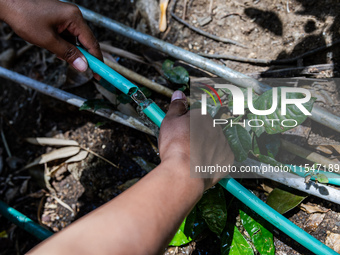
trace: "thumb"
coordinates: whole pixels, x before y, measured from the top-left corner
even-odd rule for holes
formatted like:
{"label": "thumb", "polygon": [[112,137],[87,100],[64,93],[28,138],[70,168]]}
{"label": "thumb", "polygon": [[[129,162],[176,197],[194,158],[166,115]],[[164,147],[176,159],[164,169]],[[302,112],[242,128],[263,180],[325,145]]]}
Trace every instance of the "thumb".
{"label": "thumb", "polygon": [[60,58],[64,60],[74,67],[77,70],[81,72],[85,72],[88,68],[88,64],[86,59],[80,51],[72,44],[68,42],[62,38],[58,36],[57,40],[53,43],[49,50],[55,54]]}
{"label": "thumb", "polygon": [[169,109],[167,113],[167,117],[169,118],[181,116],[187,112],[187,99],[185,95],[182,91],[177,90],[177,91],[174,92],[171,99],[171,103]]}

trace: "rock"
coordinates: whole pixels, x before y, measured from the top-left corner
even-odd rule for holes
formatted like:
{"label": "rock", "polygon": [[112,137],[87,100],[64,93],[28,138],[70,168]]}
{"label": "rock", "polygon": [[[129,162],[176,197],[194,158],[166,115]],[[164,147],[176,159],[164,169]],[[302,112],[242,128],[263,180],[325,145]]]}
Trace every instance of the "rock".
{"label": "rock", "polygon": [[136,3],[136,7],[143,18],[146,22],[148,27],[150,30],[151,35],[155,36],[158,35],[159,31],[159,24],[158,24],[160,13],[158,3],[156,0],[138,0]]}
{"label": "rock", "polygon": [[339,253],[340,253],[340,234],[332,233],[328,233],[325,242],[325,244],[336,252]]}
{"label": "rock", "polygon": [[208,17],[203,17],[198,19],[198,22],[201,27],[202,27],[210,23],[212,20],[211,16],[206,16]]}

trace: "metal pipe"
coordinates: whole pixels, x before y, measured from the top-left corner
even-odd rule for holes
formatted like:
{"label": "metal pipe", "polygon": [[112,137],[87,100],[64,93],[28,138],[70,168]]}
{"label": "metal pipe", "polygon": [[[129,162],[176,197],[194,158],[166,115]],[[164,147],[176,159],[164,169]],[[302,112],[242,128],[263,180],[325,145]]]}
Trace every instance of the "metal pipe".
{"label": "metal pipe", "polygon": [[[266,164],[249,158],[242,162],[234,162],[234,165],[238,167],[251,167],[253,174],[257,175],[257,178],[266,178],[277,182],[285,185],[292,188],[305,192],[309,194],[340,205],[340,191],[335,188],[319,183],[316,184],[315,182],[311,181],[309,183],[305,183],[305,178],[298,176],[298,172],[304,172],[304,169],[297,166],[287,166],[287,168],[290,168],[292,172],[286,172],[282,171],[278,172],[274,171],[270,171],[267,169],[273,169],[272,165]],[[334,180],[339,178],[339,175],[332,173]]]}
{"label": "metal pipe", "polygon": [[[213,73],[228,80],[232,79],[234,84],[243,87],[250,87],[254,89],[254,91],[260,94],[269,89],[271,89],[271,87],[247,76],[239,72],[233,70],[225,66],[220,65],[209,59],[205,58],[176,46],[146,34],[137,31],[129,27],[111,19],[87,9],[81,6],[77,5],[85,19],[95,24],[109,29],[125,37],[127,37],[145,45],[165,53],[178,59],[179,59]],[[61,1],[70,3],[72,2],[61,0]]]}
{"label": "metal pipe", "polygon": [[[37,81],[17,73],[4,68],[0,66],[0,77],[2,77],[26,86],[47,95],[68,103],[77,107],[81,107],[86,100],[80,97],[48,85]],[[122,124],[144,132],[151,135],[155,135],[152,131],[141,122],[137,119],[120,113],[115,111],[98,110],[94,112],[94,113],[100,116],[104,117]],[[94,111],[89,110],[90,112]]]}
{"label": "metal pipe", "polygon": [[53,235],[53,233],[38,224],[34,222],[29,218],[13,208],[8,206],[7,204],[1,201],[0,202],[0,214],[2,215],[12,222],[38,238],[42,240],[44,240]]}
{"label": "metal pipe", "polygon": [[[201,68],[219,76],[234,84],[244,88],[253,88],[255,92],[261,94],[272,87],[248,76],[222,65],[218,64],[211,60],[198,55],[151,36],[144,34],[118,22],[78,5],[85,19],[95,24],[109,29],[121,35],[129,38],[174,57]],[[337,116],[318,106],[313,106],[311,119],[328,127],[339,132],[340,132],[340,117]],[[69,2],[67,1],[61,0],[64,2]]]}

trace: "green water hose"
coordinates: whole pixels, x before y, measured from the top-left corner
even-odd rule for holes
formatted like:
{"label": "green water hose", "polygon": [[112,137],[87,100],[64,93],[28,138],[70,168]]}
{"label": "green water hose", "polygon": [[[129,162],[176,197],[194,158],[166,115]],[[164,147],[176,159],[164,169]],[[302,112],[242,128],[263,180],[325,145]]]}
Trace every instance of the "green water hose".
{"label": "green water hose", "polygon": [[43,240],[53,235],[53,233],[36,223],[29,218],[13,208],[8,206],[7,204],[1,201],[0,202],[0,214],[2,215],[12,222],[25,230],[40,239]]}
{"label": "green water hose", "polygon": [[218,183],[227,190],[247,206],[276,227],[277,228],[314,253],[320,255],[324,255],[339,254],[300,228],[296,225],[280,214],[257,197],[245,188],[233,178],[225,178]]}

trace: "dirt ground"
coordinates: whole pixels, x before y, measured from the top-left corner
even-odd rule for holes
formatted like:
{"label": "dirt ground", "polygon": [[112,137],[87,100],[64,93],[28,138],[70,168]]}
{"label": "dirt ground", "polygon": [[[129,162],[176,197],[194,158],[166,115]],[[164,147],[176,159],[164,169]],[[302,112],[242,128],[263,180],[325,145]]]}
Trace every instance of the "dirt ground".
{"label": "dirt ground", "polygon": [[[157,165],[160,161],[156,148],[157,142],[156,138],[76,108],[6,80],[0,78],[0,124],[12,156],[7,155],[2,137],[0,145],[0,199],[42,225],[54,232],[58,232],[70,223],[118,195],[126,189],[128,180],[134,182],[147,173],[148,168],[137,163],[135,159],[142,159],[149,164]],[[247,47],[218,42],[196,33],[170,17],[169,11],[175,0],[170,1],[168,12],[168,29],[163,33],[157,33],[158,13],[148,13],[138,1],[99,0],[95,1],[81,0],[75,2],[81,5],[143,32],[151,34],[184,49],[201,54],[224,54],[253,59],[275,60],[290,59],[316,48],[337,42],[340,38],[340,5],[337,0],[322,1],[308,0],[215,0],[211,1],[188,0],[184,16],[184,1],[178,1],[173,12],[190,24],[212,34],[237,41]],[[67,65],[46,51],[33,46],[21,56],[6,64],[14,71],[88,99],[102,98],[91,80],[80,81],[72,87],[69,83],[70,73]],[[339,44],[320,52],[285,63],[279,61],[271,65],[245,63],[229,60],[215,59],[216,62],[243,73],[259,77],[272,77],[272,70],[314,65],[329,64],[326,69],[294,74],[312,79],[339,78],[339,65],[340,55]],[[118,167],[109,164],[91,153],[84,159],[76,163],[64,164],[59,161],[34,167],[29,170],[17,171],[35,158],[56,148],[37,146],[25,142],[25,137],[54,137],[74,140],[110,161]],[[340,234],[340,206],[317,198],[309,197],[303,203],[323,208],[324,212],[317,216],[317,224],[309,224],[313,215],[297,207],[286,215],[289,219],[324,243],[329,234]],[[0,254],[23,254],[40,241],[9,222],[0,215]],[[340,134],[308,119],[303,125],[308,129],[307,135],[293,141],[311,150],[316,150],[319,144],[340,144]],[[148,59],[155,54],[144,46],[106,29],[89,24],[98,40],[126,50]],[[196,242],[181,248],[170,248],[166,254],[220,254],[219,240],[213,233],[207,232]],[[308,85],[319,104],[339,116],[339,87],[333,84],[320,89]],[[145,65],[122,57],[116,59],[121,64],[144,76],[157,81],[173,89],[180,87],[166,82],[152,65]],[[276,254],[311,254],[310,252],[279,231],[274,230]],[[12,49],[17,51],[26,45],[6,24],[0,23],[0,52]],[[263,185],[269,183],[263,180],[248,181],[242,183],[265,201],[266,195]],[[151,98],[167,111],[169,99],[153,91]],[[61,165],[50,179],[47,188],[43,171]],[[292,160],[298,164],[304,161],[282,151],[282,158]],[[339,152],[317,151],[338,161]],[[199,26],[205,16],[212,18],[209,23]],[[144,5],[151,6],[157,4],[151,0],[145,0]],[[237,208],[241,205],[233,198],[232,208]],[[199,76],[195,70],[189,71],[191,77]],[[287,73],[278,73],[283,77],[287,77]],[[7,235],[1,236],[2,230]],[[209,8],[212,1],[211,14]]]}

